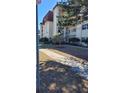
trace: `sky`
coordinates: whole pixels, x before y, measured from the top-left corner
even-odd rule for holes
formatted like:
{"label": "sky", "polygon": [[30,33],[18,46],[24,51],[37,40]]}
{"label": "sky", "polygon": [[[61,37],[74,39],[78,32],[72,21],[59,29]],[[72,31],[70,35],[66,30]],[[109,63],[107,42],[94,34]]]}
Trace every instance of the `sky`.
{"label": "sky", "polygon": [[43,18],[47,13],[50,9],[51,11],[55,5],[56,5],[57,1],[61,1],[59,0],[41,0],[41,4],[38,5],[38,23],[40,26],[40,22],[41,23]]}

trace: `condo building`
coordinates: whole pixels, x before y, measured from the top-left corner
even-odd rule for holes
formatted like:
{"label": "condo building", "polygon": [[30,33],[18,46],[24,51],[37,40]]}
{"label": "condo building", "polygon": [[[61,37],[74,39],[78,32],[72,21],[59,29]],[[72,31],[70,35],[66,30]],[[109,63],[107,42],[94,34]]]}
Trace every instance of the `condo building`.
{"label": "condo building", "polygon": [[[56,35],[58,34],[58,24],[57,26],[58,22],[58,17],[62,12],[60,7],[57,3],[51,12],[50,10],[43,19],[42,26],[41,25],[42,31],[41,30],[42,34],[41,36],[43,37],[52,38]],[[80,43],[82,44],[81,40],[84,38],[88,38],[88,20],[86,20],[81,23],[75,26],[65,27],[63,31],[63,35],[65,43],[66,42],[68,42],[69,38],[71,38],[75,37],[80,39]]]}
{"label": "condo building", "polygon": [[52,38],[53,34],[53,12],[51,11],[49,11],[43,19],[42,27],[41,25],[42,31],[41,30],[42,33],[42,37]]}

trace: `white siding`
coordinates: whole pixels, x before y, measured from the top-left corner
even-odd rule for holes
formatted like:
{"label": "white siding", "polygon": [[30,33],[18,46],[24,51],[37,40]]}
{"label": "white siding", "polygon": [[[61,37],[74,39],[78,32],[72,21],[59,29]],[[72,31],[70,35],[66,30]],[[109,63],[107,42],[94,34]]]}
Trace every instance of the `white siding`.
{"label": "white siding", "polygon": [[42,26],[44,25],[40,24],[40,38],[42,38]]}
{"label": "white siding", "polygon": [[80,24],[76,26],[76,38],[77,36],[80,40],[82,36],[82,24]]}
{"label": "white siding", "polygon": [[51,38],[52,37],[53,29],[53,22],[47,21],[44,26],[43,38],[44,37]]}
{"label": "white siding", "polygon": [[76,27],[70,27],[70,36],[68,37],[76,37]]}
{"label": "white siding", "polygon": [[53,36],[53,22],[49,22],[49,37],[52,38]]}
{"label": "white siding", "polygon": [[[64,37],[65,39],[73,37],[76,37],[80,39],[83,37],[88,37],[88,29],[82,29],[82,26],[89,23],[87,22],[89,21],[84,21],[83,23],[76,26],[70,27],[67,29],[69,30],[68,33],[68,35],[66,29],[64,29]],[[60,8],[61,7],[57,6],[53,9],[53,33],[49,33],[53,35],[53,36],[56,35],[58,32],[58,25],[57,27],[58,20],[57,16],[59,16],[60,12],[60,10],[59,12]],[[51,26],[51,28],[52,28],[52,27]],[[75,30],[75,31],[74,32],[74,30]]]}
{"label": "white siding", "polygon": [[[88,37],[88,29],[84,29],[83,31],[82,29],[82,37]],[[88,21],[84,21],[83,24],[84,25],[88,24]]]}
{"label": "white siding", "polygon": [[[80,39],[83,37],[88,37],[88,29],[82,29],[82,26],[88,24],[87,20],[86,22],[85,20],[83,23],[73,27],[69,27],[70,33],[69,34],[69,38],[74,37],[76,37]],[[75,31],[74,32],[74,30],[75,30]],[[65,37],[66,37],[66,36],[65,35]]]}
{"label": "white siding", "polygon": [[57,17],[59,14],[59,7],[58,6],[54,8],[56,9],[53,10],[53,35],[56,35],[58,31],[58,25],[57,27],[58,22],[58,18]]}

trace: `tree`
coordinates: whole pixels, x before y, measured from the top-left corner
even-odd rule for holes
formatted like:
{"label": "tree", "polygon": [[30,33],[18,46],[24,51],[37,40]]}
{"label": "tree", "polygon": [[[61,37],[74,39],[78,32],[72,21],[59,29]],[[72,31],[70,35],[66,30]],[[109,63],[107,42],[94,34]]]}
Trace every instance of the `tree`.
{"label": "tree", "polygon": [[64,42],[63,38],[61,34],[58,34],[54,36],[52,40],[52,42],[55,44],[59,44],[60,46],[62,42]]}
{"label": "tree", "polygon": [[58,11],[60,11],[60,15],[56,17],[58,17],[58,25],[57,23],[58,27],[58,32],[61,34],[57,37],[61,37],[63,33],[63,29],[71,26],[76,26],[76,25],[81,23],[85,20],[87,20],[88,12],[88,0],[64,0],[63,2],[63,0],[57,4],[59,5],[57,6],[60,6],[60,10]]}
{"label": "tree", "polygon": [[60,25],[66,27],[70,26],[74,26],[84,21],[85,20],[87,20],[88,12],[88,0],[66,0],[63,2],[64,1],[59,2],[58,6],[59,5],[62,9],[61,10],[61,15],[58,16],[58,25]]}

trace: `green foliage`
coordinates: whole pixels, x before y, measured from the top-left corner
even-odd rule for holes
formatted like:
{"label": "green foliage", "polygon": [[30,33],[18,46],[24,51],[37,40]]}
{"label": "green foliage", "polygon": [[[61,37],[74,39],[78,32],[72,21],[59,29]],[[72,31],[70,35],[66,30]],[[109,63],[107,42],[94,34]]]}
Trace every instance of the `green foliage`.
{"label": "green foliage", "polygon": [[69,42],[80,42],[80,39],[75,37],[71,38],[69,38]]}
{"label": "green foliage", "polygon": [[39,42],[48,43],[49,41],[50,40],[46,37],[42,38],[40,38]]}
{"label": "green foliage", "polygon": [[62,13],[63,12],[59,17],[58,15],[58,25],[66,27],[64,26],[75,26],[75,25],[80,23],[84,21],[82,20],[87,20],[88,10],[88,0],[66,0],[66,2],[59,2],[58,6],[59,5],[62,9]]}
{"label": "green foliage", "polygon": [[56,44],[61,44],[63,41],[63,37],[60,35],[55,35],[52,40],[53,43]]}

